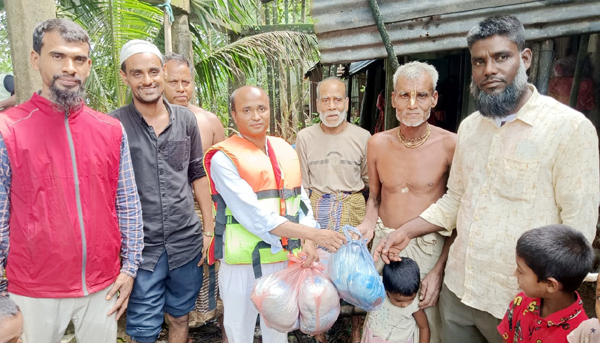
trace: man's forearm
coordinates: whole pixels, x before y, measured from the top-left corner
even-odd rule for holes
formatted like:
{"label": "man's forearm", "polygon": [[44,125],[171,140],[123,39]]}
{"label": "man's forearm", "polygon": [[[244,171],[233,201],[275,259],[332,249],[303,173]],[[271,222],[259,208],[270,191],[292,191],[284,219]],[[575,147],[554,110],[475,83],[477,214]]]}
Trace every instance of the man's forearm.
{"label": "man's forearm", "polygon": [[366,207],[365,216],[363,220],[364,225],[370,230],[374,230],[378,217],[378,213],[380,202],[379,195],[371,194],[367,200]]}
{"label": "man's forearm", "polygon": [[444,244],[441,254],[433,269],[437,271],[437,272],[441,272],[444,270],[449,254],[449,250],[456,237],[456,230],[454,230],[451,236],[446,238]]}
{"label": "man's forearm", "polygon": [[290,221],[286,221],[276,227],[269,232],[275,236],[293,238],[304,240],[310,240],[314,238],[314,234],[318,229],[311,228],[307,226],[299,224],[294,223]]}
{"label": "man's forearm", "polygon": [[430,223],[421,217],[416,217],[403,225],[399,229],[403,230],[410,239],[418,237],[431,233],[442,230],[443,228],[434,224]]}
{"label": "man's forearm", "polygon": [[195,198],[199,205],[200,210],[202,215],[203,226],[203,230],[207,232],[214,232],[214,222],[212,210],[212,203],[208,181],[208,177],[203,177],[194,181],[193,181],[192,185],[194,190],[194,194]]}

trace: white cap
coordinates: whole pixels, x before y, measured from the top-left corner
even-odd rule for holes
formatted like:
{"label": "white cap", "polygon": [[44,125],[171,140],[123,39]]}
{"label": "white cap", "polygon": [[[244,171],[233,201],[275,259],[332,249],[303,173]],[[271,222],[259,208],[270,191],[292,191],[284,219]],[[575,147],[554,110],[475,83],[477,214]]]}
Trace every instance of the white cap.
{"label": "white cap", "polygon": [[131,56],[138,53],[150,53],[154,54],[159,57],[160,60],[163,61],[163,57],[161,53],[157,47],[153,44],[143,40],[135,39],[127,42],[122,48],[120,54],[120,65]]}

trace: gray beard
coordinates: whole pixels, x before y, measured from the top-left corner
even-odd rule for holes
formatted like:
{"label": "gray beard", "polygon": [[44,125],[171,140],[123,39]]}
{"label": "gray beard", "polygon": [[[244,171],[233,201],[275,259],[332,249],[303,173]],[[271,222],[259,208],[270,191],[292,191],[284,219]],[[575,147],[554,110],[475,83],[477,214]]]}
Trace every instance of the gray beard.
{"label": "gray beard", "polygon": [[519,69],[512,83],[508,85],[503,92],[496,94],[489,94],[481,90],[476,83],[471,80],[470,89],[472,95],[475,99],[476,108],[480,112],[482,116],[494,119],[498,118],[499,119],[514,113],[514,112],[527,89],[527,78],[526,69],[522,60],[521,60]]}
{"label": "gray beard", "polygon": [[66,111],[80,107],[82,105],[83,97],[85,90],[83,82],[79,80],[79,87],[76,89],[59,89],[56,85],[56,80],[61,77],[58,75],[54,75],[52,81],[50,85],[50,90],[52,97],[52,101],[55,107],[62,111]]}

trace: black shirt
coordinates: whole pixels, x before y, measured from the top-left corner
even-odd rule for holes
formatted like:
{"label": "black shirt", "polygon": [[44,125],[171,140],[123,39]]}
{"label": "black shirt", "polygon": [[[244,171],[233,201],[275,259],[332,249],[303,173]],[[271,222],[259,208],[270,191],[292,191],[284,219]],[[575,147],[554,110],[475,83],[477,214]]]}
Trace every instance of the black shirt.
{"label": "black shirt", "polygon": [[200,134],[194,114],[185,107],[170,104],[163,101],[170,115],[170,122],[162,133],[157,137],[152,126],[148,124],[132,103],[114,111],[110,115],[120,120],[127,134],[135,177],[142,208],[144,231],[143,261],[140,268],[152,272],[158,260],[166,248],[170,270],[182,266],[196,257],[202,250],[201,223],[195,211],[191,183],[195,180],[206,176],[203,164],[203,154]]}

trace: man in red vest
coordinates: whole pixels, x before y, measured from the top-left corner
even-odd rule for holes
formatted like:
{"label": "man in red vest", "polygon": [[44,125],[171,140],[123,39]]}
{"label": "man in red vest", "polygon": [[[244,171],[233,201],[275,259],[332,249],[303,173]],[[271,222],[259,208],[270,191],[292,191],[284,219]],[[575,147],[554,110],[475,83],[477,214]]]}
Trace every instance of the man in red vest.
{"label": "man in red vest", "polygon": [[40,24],[34,29],[31,65],[40,72],[43,84],[40,92],[34,94],[28,102],[8,110],[0,119],[0,276],[6,271],[6,278],[0,282],[0,293],[5,297],[8,293],[21,309],[24,319],[24,343],[55,343],[60,341],[69,322],[74,321],[77,342],[102,343],[116,340],[118,319],[125,310],[141,259],[143,240],[141,208],[133,173],[127,138],[119,121],[86,107],[82,99],[84,83],[91,69],[89,36],[79,25],[65,19],[51,19]]}
{"label": "man in red vest", "polygon": [[[234,91],[230,98],[231,113],[240,133],[214,145],[205,154],[205,168],[211,184],[211,190],[217,213],[214,239],[209,254],[209,263],[221,258],[219,285],[224,306],[224,326],[230,343],[251,343],[254,339],[254,330],[258,312],[249,299],[256,278],[269,275],[287,267],[287,250],[294,251],[299,239],[304,241],[302,249],[309,256],[304,266],[308,266],[317,259],[315,243],[335,252],[345,241],[342,235],[336,231],[315,229],[318,225],[313,216],[309,200],[301,184],[299,160],[295,150],[281,138],[267,136],[270,120],[269,98],[263,89],[253,86],[244,86]],[[268,328],[261,319],[262,343],[287,343],[287,334]]]}

